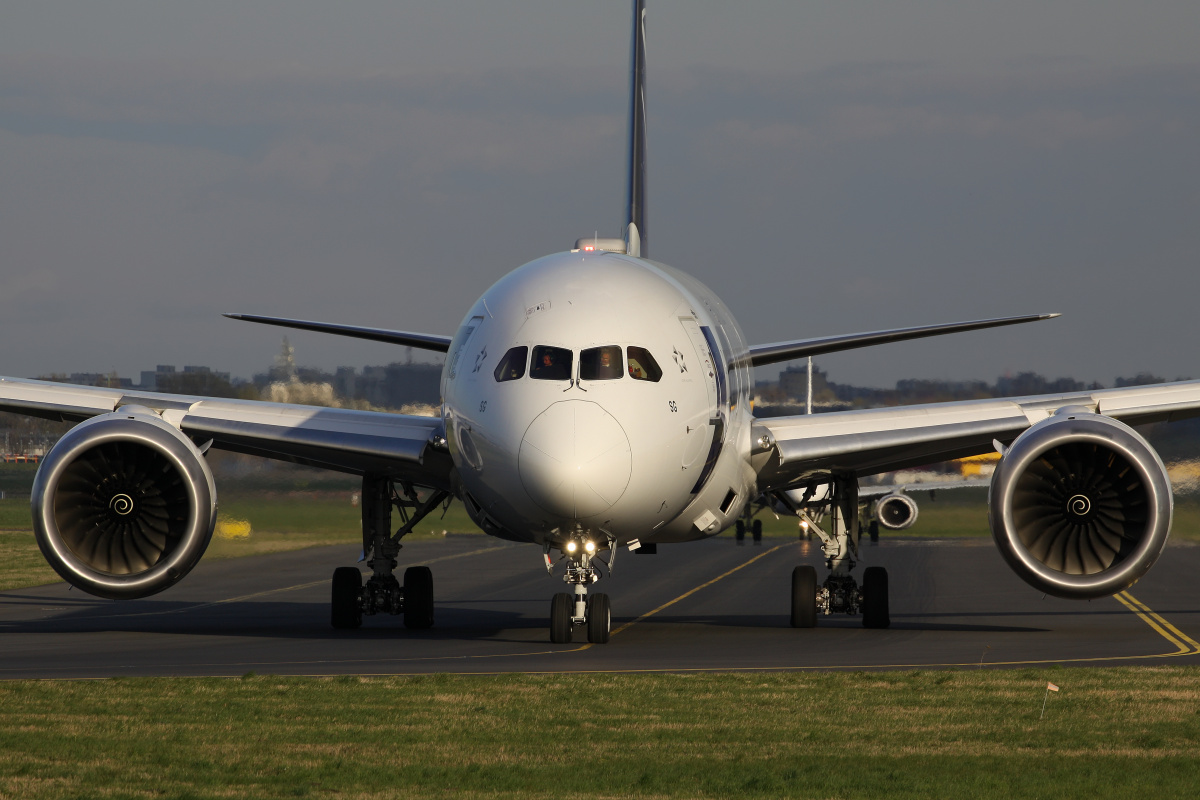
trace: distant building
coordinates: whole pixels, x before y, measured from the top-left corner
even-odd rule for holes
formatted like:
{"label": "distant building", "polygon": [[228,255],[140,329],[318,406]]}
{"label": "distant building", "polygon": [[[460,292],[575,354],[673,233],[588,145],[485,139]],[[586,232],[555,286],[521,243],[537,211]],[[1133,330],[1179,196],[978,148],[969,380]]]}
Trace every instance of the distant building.
{"label": "distant building", "polygon": [[155,371],[142,371],[139,388],[146,391],[163,391],[170,392],[179,391],[181,386],[200,386],[216,383],[230,383],[231,377],[229,372],[217,372],[206,366],[190,365],[184,366],[181,372],[177,372],[174,365],[157,365]]}
{"label": "distant building", "polygon": [[[801,366],[790,366],[779,374],[779,386],[786,399],[802,403],[806,400],[808,388],[808,374],[807,365]],[[827,380],[827,376],[825,371],[814,365],[813,370],[813,394],[814,403],[825,404],[832,402],[837,399]]]}
{"label": "distant building", "polygon": [[[365,366],[361,371],[351,366],[340,366],[332,373],[317,368],[296,366],[294,348],[285,337],[271,368],[254,376],[253,382],[261,392],[279,391],[270,387],[281,385],[288,391],[299,391],[286,387],[306,386],[314,390],[327,385],[337,399],[344,401],[363,401],[375,407],[395,409],[414,404],[438,405],[440,401],[440,384],[442,365],[438,363],[414,363],[409,350],[407,362],[396,362],[381,366]],[[309,393],[302,396],[312,398],[297,402],[321,402],[316,394]]]}

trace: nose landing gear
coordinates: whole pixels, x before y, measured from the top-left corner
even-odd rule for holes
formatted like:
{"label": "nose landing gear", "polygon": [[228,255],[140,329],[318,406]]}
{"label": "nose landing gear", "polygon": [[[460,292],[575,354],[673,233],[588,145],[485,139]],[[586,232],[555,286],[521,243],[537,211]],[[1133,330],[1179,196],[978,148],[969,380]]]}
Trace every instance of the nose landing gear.
{"label": "nose landing gear", "polygon": [[[616,548],[615,539],[608,536],[607,548],[609,552],[607,563],[598,557],[599,548],[595,541],[582,534],[576,534],[560,547],[568,561],[563,581],[573,587],[573,594],[562,592],[555,594],[551,602],[550,638],[553,643],[571,643],[574,626],[586,626],[588,642],[599,644],[608,643],[611,631],[611,610],[608,596],[603,593],[588,594],[588,587],[601,578],[596,562],[605,564],[611,577]],[[551,545],[547,543],[544,558],[548,573],[553,574],[553,564],[549,555]]]}

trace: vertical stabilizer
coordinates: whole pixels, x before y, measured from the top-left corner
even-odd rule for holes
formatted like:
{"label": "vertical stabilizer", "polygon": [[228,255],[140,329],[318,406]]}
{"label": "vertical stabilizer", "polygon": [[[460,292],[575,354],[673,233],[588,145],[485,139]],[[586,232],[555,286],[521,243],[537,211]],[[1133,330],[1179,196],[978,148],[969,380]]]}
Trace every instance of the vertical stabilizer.
{"label": "vertical stabilizer", "polygon": [[646,82],[645,39],[646,0],[633,0],[633,15],[631,57],[631,81],[629,127],[627,199],[623,236],[627,254],[640,257],[647,257],[646,184],[646,142],[645,87]]}

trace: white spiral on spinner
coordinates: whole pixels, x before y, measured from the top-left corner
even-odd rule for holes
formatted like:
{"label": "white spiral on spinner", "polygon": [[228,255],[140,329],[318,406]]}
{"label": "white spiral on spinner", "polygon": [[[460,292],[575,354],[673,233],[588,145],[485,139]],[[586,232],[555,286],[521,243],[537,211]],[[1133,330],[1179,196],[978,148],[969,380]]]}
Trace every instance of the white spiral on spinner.
{"label": "white spiral on spinner", "polygon": [[119,515],[124,516],[130,514],[133,510],[134,504],[132,498],[126,494],[118,494],[112,498],[109,505],[110,509]]}
{"label": "white spiral on spinner", "polygon": [[1090,512],[1091,504],[1090,500],[1087,496],[1080,494],[1076,494],[1069,499],[1067,506],[1070,513],[1079,516],[1085,516]]}

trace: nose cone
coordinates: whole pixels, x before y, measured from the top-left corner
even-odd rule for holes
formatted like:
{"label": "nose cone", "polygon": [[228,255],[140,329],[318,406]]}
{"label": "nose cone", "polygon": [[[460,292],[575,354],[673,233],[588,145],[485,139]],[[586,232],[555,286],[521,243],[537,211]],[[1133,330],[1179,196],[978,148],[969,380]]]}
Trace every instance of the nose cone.
{"label": "nose cone", "polygon": [[580,400],[557,402],[536,418],[526,432],[519,451],[519,470],[522,483],[532,499],[544,509],[557,515],[573,518],[585,518],[604,512],[620,498],[628,484],[631,472],[631,453],[628,438],[617,420],[596,403]]}

